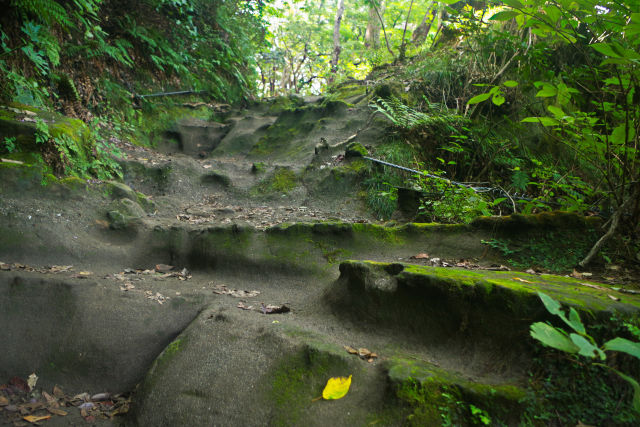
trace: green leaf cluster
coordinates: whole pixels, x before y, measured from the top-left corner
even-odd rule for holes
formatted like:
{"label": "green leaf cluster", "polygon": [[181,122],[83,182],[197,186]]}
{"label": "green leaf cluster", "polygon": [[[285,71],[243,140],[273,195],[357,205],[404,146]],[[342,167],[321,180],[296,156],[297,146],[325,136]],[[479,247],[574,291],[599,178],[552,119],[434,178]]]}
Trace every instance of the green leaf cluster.
{"label": "green leaf cluster", "polygon": [[[578,313],[572,306],[567,316],[560,303],[542,292],[537,292],[540,298],[548,312],[559,317],[573,332],[568,333],[563,330],[548,323],[538,322],[531,325],[530,332],[532,337],[546,346],[565,352],[603,361],[607,359],[606,351],[615,351],[628,354],[640,360],[640,343],[617,337],[606,342],[601,346],[587,333]],[[605,364],[599,365],[614,372],[629,384],[633,390],[632,406],[640,414],[640,385],[637,380]]]}

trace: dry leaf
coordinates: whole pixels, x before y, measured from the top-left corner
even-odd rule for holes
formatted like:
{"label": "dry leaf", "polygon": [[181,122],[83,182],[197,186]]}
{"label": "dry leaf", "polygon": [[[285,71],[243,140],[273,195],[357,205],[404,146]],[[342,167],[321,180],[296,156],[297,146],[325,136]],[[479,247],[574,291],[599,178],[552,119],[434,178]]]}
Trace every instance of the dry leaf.
{"label": "dry leaf", "polygon": [[48,405],[52,408],[55,408],[59,407],[59,404],[56,398],[45,391],[42,391],[42,395],[45,399],[46,400]]}
{"label": "dry leaf", "polygon": [[346,351],[350,354],[358,354],[358,351],[355,349],[349,346],[343,346]]}
{"label": "dry leaf", "polygon": [[82,271],[70,276],[73,278],[81,278],[79,279],[87,278],[93,274],[92,272],[86,271]]}
{"label": "dry leaf", "polygon": [[352,374],[348,377],[333,377],[329,379],[323,391],[322,395],[323,399],[328,400],[333,400],[340,399],[345,396],[348,392],[351,384]]}
{"label": "dry leaf", "polygon": [[55,415],[61,416],[65,416],[69,413],[61,409],[51,408],[46,409],[51,413]]}
{"label": "dry leaf", "polygon": [[581,281],[580,285],[592,288],[603,291],[610,291],[610,289],[605,287],[593,284],[587,283],[582,283]]}
{"label": "dry leaf", "polygon": [[620,301],[620,298],[618,297],[616,297],[610,294],[607,294],[607,296],[611,299],[615,301]]}
{"label": "dry leaf", "polygon": [[33,373],[29,375],[27,382],[28,388],[29,386],[29,391],[32,391],[36,385],[38,380],[38,376],[34,373]]}
{"label": "dry leaf", "polygon": [[575,269],[573,269],[573,272],[569,275],[575,278],[581,279],[583,278],[583,274],[579,272]]}
{"label": "dry leaf", "polygon": [[518,277],[514,277],[511,279],[518,281],[531,284],[532,283],[534,282],[532,282]]}
{"label": "dry leaf", "polygon": [[263,314],[278,314],[290,312],[290,308],[285,305],[284,304],[279,306],[275,305],[266,305],[263,303],[261,303],[261,310]]}
{"label": "dry leaf", "polygon": [[157,272],[164,273],[172,271],[175,267],[170,265],[162,264],[157,264],[155,267],[155,271]]}
{"label": "dry leaf", "polygon": [[110,398],[110,394],[105,392],[106,393],[102,393],[94,394],[91,398],[92,401],[102,401],[107,400]]}
{"label": "dry leaf", "polygon": [[4,396],[0,396],[0,406],[5,406],[9,404],[9,400],[5,397]]}
{"label": "dry leaf", "polygon": [[242,301],[238,303],[237,308],[239,308],[245,310],[252,310],[253,308],[253,306],[246,306]]}
{"label": "dry leaf", "polygon": [[15,376],[9,380],[9,384],[15,388],[24,392],[29,392],[30,390],[27,382],[23,379],[19,377]]}
{"label": "dry leaf", "polygon": [[125,282],[124,285],[120,286],[120,290],[123,291],[127,291],[135,289],[135,286],[130,282]]}
{"label": "dry leaf", "polygon": [[40,421],[46,420],[51,418],[51,415],[42,416],[38,416],[30,415],[28,416],[24,416],[23,419],[31,423],[36,423]]}
{"label": "dry leaf", "polygon": [[53,394],[55,397],[60,399],[65,398],[64,392],[63,392],[61,388],[56,385],[55,385],[52,390]]}
{"label": "dry leaf", "polygon": [[224,285],[218,285],[214,287],[213,292],[217,294],[224,295],[228,295],[239,298],[249,298],[254,297],[260,294],[260,292],[255,290],[249,291],[243,290],[229,289]]}
{"label": "dry leaf", "polygon": [[419,254],[411,256],[410,259],[428,259],[430,258],[429,254],[425,253],[419,253]]}

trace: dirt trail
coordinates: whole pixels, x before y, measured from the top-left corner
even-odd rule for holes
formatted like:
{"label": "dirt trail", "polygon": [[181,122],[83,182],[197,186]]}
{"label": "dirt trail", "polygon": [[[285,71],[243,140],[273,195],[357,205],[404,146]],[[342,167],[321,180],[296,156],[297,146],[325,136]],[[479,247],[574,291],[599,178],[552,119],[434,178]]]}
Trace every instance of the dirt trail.
{"label": "dirt trail", "polygon": [[[0,288],[0,342],[4,343],[0,363],[0,379],[37,373],[43,390],[58,384],[70,395],[82,392],[134,393],[128,414],[109,419],[110,410],[95,401],[84,413],[71,407],[67,418],[55,414],[47,425],[67,425],[87,419],[97,424],[166,425],[402,425],[407,409],[394,398],[394,387],[411,377],[432,379],[461,388],[470,401],[501,401],[505,418],[517,408],[518,393],[509,388],[523,385],[527,358],[514,350],[509,356],[498,356],[506,343],[486,338],[486,331],[511,321],[491,304],[504,304],[475,292],[460,300],[488,308],[485,320],[478,311],[456,311],[459,294],[429,287],[440,282],[430,279],[418,285],[400,274],[396,262],[427,264],[434,259],[482,258],[483,266],[501,261],[479,242],[496,231],[466,226],[411,226],[388,228],[377,225],[358,195],[361,160],[344,158],[347,142],[355,140],[363,145],[376,145],[383,125],[371,119],[369,108],[315,100],[292,110],[275,111],[268,105],[231,113],[223,124],[190,119],[182,121],[155,151],[120,142],[126,186],[99,182],[79,189],[60,184],[44,188],[25,179],[3,189]],[[335,402],[316,401],[328,377],[354,375],[349,397]],[[339,262],[350,258],[391,262],[379,272],[376,267],[338,268]],[[343,347],[366,348],[378,354],[370,362],[348,353]],[[21,419],[16,411],[0,410],[0,425]],[[539,304],[527,299],[533,317],[545,315]],[[269,306],[290,308],[287,313],[267,314]],[[490,398],[475,390],[481,385],[493,390]],[[410,260],[410,256],[429,251],[431,258]],[[50,268],[46,265],[73,265],[72,269]],[[423,315],[428,313],[441,313],[440,319]]]}

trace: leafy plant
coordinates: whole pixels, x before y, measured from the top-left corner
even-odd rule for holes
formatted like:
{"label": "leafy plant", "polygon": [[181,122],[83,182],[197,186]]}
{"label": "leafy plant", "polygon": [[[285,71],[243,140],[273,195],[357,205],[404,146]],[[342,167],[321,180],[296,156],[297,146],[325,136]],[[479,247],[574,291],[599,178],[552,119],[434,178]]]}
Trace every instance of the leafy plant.
{"label": "leafy plant", "polygon": [[[640,342],[635,342],[624,338],[618,337],[609,340],[600,346],[596,343],[595,339],[587,333],[578,313],[572,306],[567,313],[563,310],[561,304],[542,292],[537,292],[548,312],[559,317],[573,331],[568,333],[564,330],[548,323],[538,322],[531,325],[530,332],[532,337],[546,346],[574,355],[578,355],[604,362],[607,358],[605,351],[614,351],[628,354],[640,360]],[[636,412],[640,413],[640,385],[638,381],[612,367],[602,363],[595,364],[615,373],[632,387],[633,391],[632,406]]]}
{"label": "leafy plant", "polygon": [[448,223],[455,223],[459,222],[468,223],[479,216],[492,214],[490,209],[491,203],[485,200],[482,195],[470,188],[451,184],[448,180],[433,178],[422,175],[417,175],[416,179],[420,186],[429,196],[423,198],[419,207],[421,214],[431,218],[432,221],[436,221]]}
{"label": "leafy plant", "polygon": [[15,151],[16,151],[17,147],[16,146],[16,137],[5,137],[4,140],[4,147],[7,152],[11,153]]}

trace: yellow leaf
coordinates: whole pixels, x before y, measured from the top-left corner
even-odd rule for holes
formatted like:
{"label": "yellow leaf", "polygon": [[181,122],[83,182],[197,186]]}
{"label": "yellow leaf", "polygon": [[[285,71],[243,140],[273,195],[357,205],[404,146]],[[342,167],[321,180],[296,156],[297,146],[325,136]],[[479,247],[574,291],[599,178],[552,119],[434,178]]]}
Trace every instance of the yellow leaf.
{"label": "yellow leaf", "polygon": [[350,387],[352,375],[348,377],[333,377],[329,379],[323,391],[322,396],[325,400],[332,400],[339,399],[345,396],[348,392]]}
{"label": "yellow leaf", "polygon": [[28,416],[24,416],[23,419],[31,423],[36,423],[40,421],[46,420],[51,418],[51,415],[42,416],[38,416],[30,415]]}

